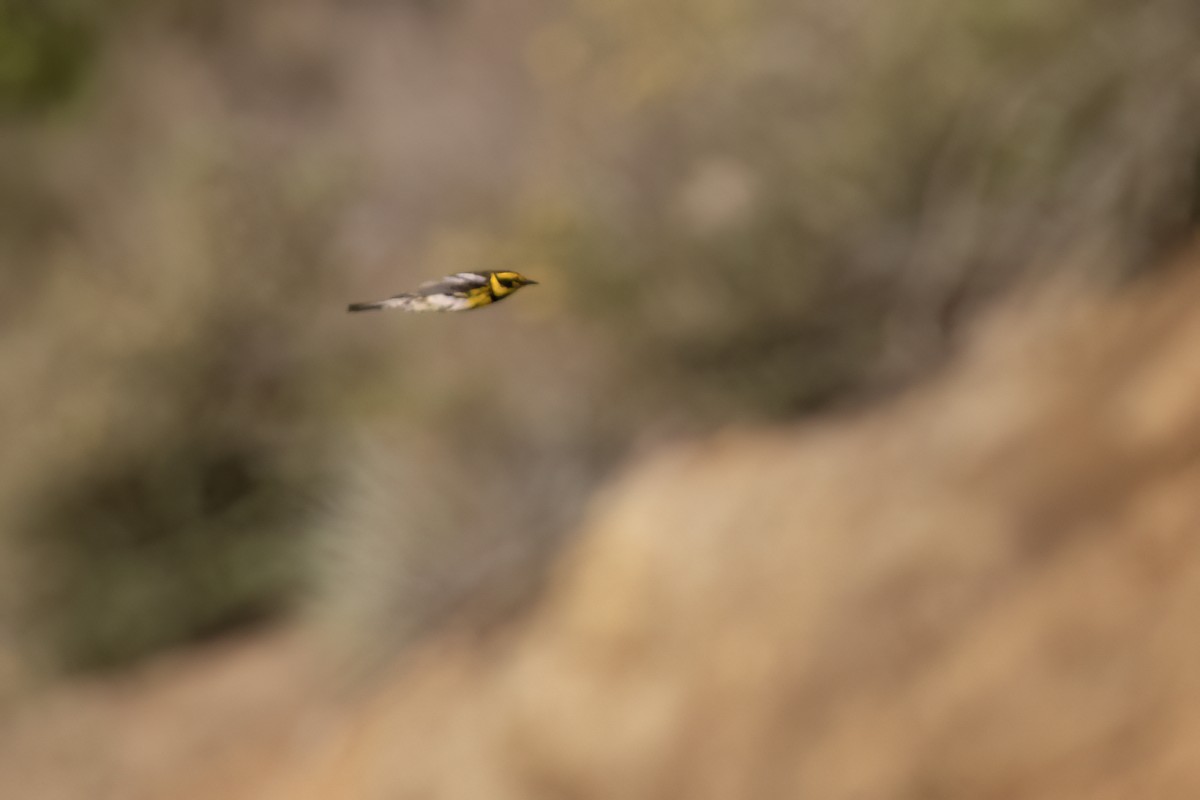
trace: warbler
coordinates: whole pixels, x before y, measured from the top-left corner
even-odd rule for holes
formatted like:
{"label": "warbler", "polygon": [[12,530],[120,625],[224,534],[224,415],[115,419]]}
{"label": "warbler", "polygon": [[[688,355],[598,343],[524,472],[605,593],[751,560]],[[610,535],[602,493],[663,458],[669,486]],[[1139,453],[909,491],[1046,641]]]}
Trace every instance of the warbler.
{"label": "warbler", "polygon": [[514,271],[488,271],[484,272],[462,272],[420,285],[414,292],[400,294],[380,301],[355,303],[348,305],[349,312],[390,309],[398,309],[415,312],[434,311],[462,311],[481,307],[500,301],[523,286],[536,285],[537,281],[532,280]]}

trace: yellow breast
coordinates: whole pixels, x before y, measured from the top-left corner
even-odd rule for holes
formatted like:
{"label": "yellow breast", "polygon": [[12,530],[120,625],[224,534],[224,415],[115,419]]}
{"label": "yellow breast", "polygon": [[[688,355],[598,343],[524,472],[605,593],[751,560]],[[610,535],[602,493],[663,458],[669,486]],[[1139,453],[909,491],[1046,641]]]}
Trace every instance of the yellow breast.
{"label": "yellow breast", "polygon": [[471,288],[467,295],[468,308],[476,308],[493,302],[493,298],[488,286],[484,286]]}

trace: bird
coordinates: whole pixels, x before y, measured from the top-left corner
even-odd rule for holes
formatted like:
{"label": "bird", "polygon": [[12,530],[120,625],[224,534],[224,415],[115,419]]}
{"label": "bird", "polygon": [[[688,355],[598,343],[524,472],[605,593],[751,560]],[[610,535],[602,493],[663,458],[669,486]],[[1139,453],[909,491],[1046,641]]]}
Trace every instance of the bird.
{"label": "bird", "polygon": [[416,312],[435,311],[461,311],[474,309],[500,301],[523,286],[536,285],[537,281],[528,278],[515,271],[483,271],[479,272],[461,272],[446,276],[442,279],[421,284],[415,291],[396,295],[379,301],[351,303],[348,307],[348,312],[394,309]]}

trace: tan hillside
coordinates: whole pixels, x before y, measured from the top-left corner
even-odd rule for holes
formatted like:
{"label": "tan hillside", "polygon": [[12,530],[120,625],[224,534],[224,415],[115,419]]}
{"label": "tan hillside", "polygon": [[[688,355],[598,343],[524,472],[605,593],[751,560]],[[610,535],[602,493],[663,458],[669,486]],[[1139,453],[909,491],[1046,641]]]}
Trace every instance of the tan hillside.
{"label": "tan hillside", "polygon": [[595,501],[585,533],[531,618],[503,643],[441,640],[410,661],[321,757],[284,782],[278,797],[362,800],[381,798],[591,799],[690,798],[1043,798],[1047,800],[1200,797],[1200,647],[1195,624],[1200,586],[1200,283],[1190,274],[1165,285],[1136,287],[1120,301],[1058,307],[1053,298],[995,318],[947,377],[875,413],[793,429],[732,433],[651,458]]}

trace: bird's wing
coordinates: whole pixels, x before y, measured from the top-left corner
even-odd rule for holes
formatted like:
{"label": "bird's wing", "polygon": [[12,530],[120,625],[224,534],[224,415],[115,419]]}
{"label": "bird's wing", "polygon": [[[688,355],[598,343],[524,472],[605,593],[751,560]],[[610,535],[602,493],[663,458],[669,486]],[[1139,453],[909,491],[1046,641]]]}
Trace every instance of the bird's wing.
{"label": "bird's wing", "polygon": [[419,286],[415,293],[422,296],[427,296],[435,294],[446,294],[460,296],[467,296],[471,290],[487,286],[489,282],[489,278],[487,274],[471,272],[463,272],[447,276],[441,279],[424,283]]}
{"label": "bird's wing", "polygon": [[383,300],[367,303],[354,303],[349,306],[350,311],[360,311],[386,309],[400,309],[408,311],[454,311],[470,309],[483,304],[481,295],[488,293],[489,273],[462,272],[422,284],[414,292],[400,294]]}

